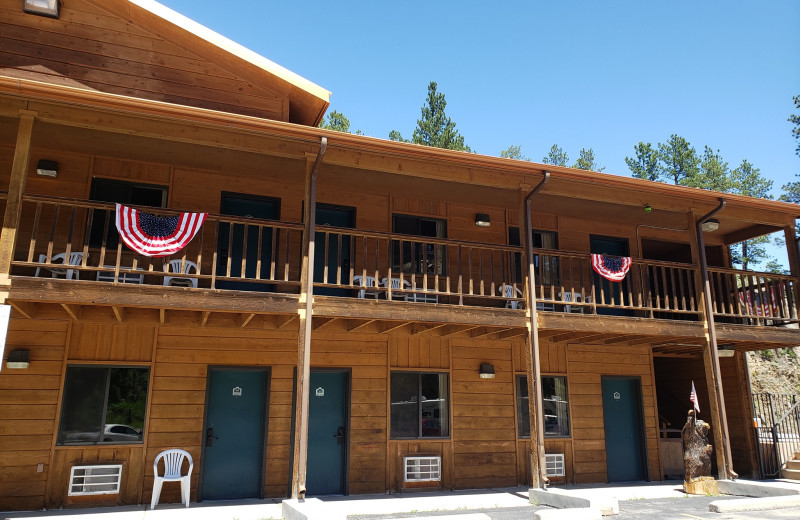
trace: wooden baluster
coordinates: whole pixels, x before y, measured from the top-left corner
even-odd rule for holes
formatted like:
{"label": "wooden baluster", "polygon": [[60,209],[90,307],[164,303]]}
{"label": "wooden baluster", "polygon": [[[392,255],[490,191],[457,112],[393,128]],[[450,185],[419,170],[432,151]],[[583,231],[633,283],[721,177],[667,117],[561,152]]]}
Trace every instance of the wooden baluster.
{"label": "wooden baluster", "polygon": [[216,278],[218,262],[219,240],[219,231],[221,226],[218,221],[214,229],[217,231],[214,234],[214,247],[212,255],[211,276],[211,288],[213,291],[216,287]]}
{"label": "wooden baluster", "polygon": [[42,206],[42,202],[37,202],[32,232],[30,241],[28,258],[27,262],[33,262],[38,232],[40,221]]}
{"label": "wooden baluster", "polygon": [[343,257],[343,253],[342,246],[343,241],[342,237],[343,237],[342,233],[337,233],[337,264],[336,284],[341,286],[341,282],[342,274],[341,269]]}
{"label": "wooden baluster", "polygon": [[240,274],[239,279],[246,279],[246,268],[247,256],[249,237],[250,224],[245,222],[243,230],[242,250],[241,259]]}
{"label": "wooden baluster", "polygon": [[261,280],[262,264],[262,246],[264,225],[257,225],[258,230],[257,233],[257,240],[256,261],[255,276],[255,280]]}
{"label": "wooden baluster", "polygon": [[54,242],[58,223],[59,205],[54,205],[53,218],[50,237],[48,241],[48,245],[46,255],[46,263],[51,263],[54,246]]}

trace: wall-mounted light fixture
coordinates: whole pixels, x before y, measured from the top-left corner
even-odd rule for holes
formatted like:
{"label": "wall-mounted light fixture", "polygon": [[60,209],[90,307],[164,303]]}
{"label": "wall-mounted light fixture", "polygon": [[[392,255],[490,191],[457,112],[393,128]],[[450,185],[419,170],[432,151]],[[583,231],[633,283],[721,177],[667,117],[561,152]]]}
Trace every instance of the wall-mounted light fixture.
{"label": "wall-mounted light fixture", "polygon": [[719,221],[715,219],[709,219],[701,225],[702,232],[712,232],[716,231],[719,227]]}
{"label": "wall-mounted light fixture", "polygon": [[23,11],[29,13],[55,18],[59,18],[59,0],[23,0]]}
{"label": "wall-mounted light fixture", "polygon": [[36,171],[37,175],[52,178],[56,178],[58,174],[58,163],[52,160],[40,159],[37,164],[37,169]]}
{"label": "wall-mounted light fixture", "polygon": [[29,350],[13,350],[9,352],[6,364],[7,368],[12,369],[27,369],[30,364]]}
{"label": "wall-mounted light fixture", "polygon": [[491,217],[487,214],[480,213],[475,215],[475,225],[478,227],[490,227],[491,223],[490,218]]}
{"label": "wall-mounted light fixture", "polygon": [[488,363],[482,363],[480,366],[479,376],[483,379],[491,379],[495,378],[495,369],[493,365]]}
{"label": "wall-mounted light fixture", "polygon": [[718,346],[718,357],[733,357],[735,354],[735,349],[733,345],[725,344],[727,345],[722,345]]}
{"label": "wall-mounted light fixture", "polygon": [[644,209],[645,213],[651,213],[652,211],[652,207],[648,204],[644,206]]}

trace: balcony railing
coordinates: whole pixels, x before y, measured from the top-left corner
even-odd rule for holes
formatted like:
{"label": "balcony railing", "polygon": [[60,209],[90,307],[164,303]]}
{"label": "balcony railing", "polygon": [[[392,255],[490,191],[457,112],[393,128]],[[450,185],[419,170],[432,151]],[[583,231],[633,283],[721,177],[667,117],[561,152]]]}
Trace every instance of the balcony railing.
{"label": "balcony railing", "polygon": [[[57,277],[117,284],[175,285],[202,289],[299,293],[303,235],[301,224],[211,214],[190,244],[177,255],[161,258],[145,257],[127,248],[117,236],[114,204],[27,195],[23,198],[22,215],[11,272],[17,276]],[[314,293],[319,295],[453,305],[521,309],[525,306],[523,253],[520,247],[318,226],[315,237]],[[695,265],[636,259],[622,282],[607,281],[592,270],[590,254],[539,249],[534,251],[537,311],[583,314],[599,314],[662,319],[699,320],[699,298],[694,285]],[[723,321],[760,325],[784,324],[797,321],[796,279],[789,276],[712,268],[713,312]],[[162,215],[177,215],[178,211],[142,208],[146,212]]]}

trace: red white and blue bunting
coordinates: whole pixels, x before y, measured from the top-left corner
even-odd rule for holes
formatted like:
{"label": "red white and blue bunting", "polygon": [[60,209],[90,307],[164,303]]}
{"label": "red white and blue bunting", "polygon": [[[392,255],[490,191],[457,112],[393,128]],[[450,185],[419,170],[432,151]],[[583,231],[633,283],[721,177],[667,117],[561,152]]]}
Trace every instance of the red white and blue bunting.
{"label": "red white and blue bunting", "polygon": [[630,269],[632,262],[631,257],[617,257],[600,254],[592,254],[591,256],[593,269],[601,276],[611,281],[617,282],[622,281]]}
{"label": "red white and blue bunting", "polygon": [[120,236],[126,245],[133,250],[145,256],[160,257],[171,255],[187,246],[200,229],[207,215],[206,213],[183,213],[172,216],[160,216],[142,212],[132,208],[118,203],[116,207],[116,226]]}

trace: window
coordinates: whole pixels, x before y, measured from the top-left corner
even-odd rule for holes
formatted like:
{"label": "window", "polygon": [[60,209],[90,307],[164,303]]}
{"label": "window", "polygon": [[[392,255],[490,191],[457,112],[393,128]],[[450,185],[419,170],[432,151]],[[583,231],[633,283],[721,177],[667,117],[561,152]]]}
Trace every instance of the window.
{"label": "window", "polygon": [[[162,208],[166,207],[167,201],[167,187],[163,186],[146,184],[102,178],[92,178],[90,199],[94,201],[125,204],[129,205]],[[92,228],[90,234],[90,247],[102,247],[104,229],[108,218],[108,231],[106,239],[106,247],[111,250],[117,247],[119,239],[115,224],[115,216],[109,212],[96,210],[93,215]]]}
{"label": "window", "polygon": [[[446,250],[444,245],[406,240],[392,240],[393,269],[405,273],[445,275],[446,255]],[[392,220],[393,233],[434,238],[446,238],[446,221],[439,219],[400,215],[393,215]]]}
{"label": "window", "polygon": [[391,375],[391,438],[449,437],[448,375],[441,373],[427,373],[395,372]]}
{"label": "window", "polygon": [[58,445],[119,443],[142,443],[149,376],[149,368],[131,367],[68,366],[66,374],[64,392],[58,438]]}
{"label": "window", "polygon": [[[544,417],[544,437],[570,437],[570,426],[566,376],[542,376],[543,413]],[[530,426],[527,376],[519,374],[516,378],[517,394],[518,437],[530,437]]]}
{"label": "window", "polygon": [[[560,285],[559,266],[559,258],[556,256],[534,254],[535,280],[537,284],[550,285]],[[532,230],[532,247],[535,249],[547,249],[558,250],[558,241],[557,232],[552,231]],[[515,282],[522,283],[522,273],[527,267],[522,268],[521,254],[515,254],[513,261],[512,271],[516,277]],[[516,246],[522,245],[520,238],[520,230],[516,227],[509,227],[509,245]]]}

